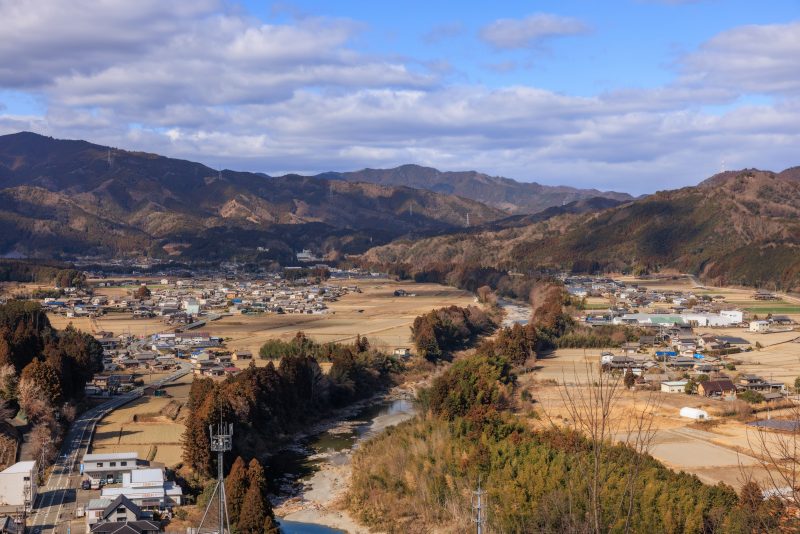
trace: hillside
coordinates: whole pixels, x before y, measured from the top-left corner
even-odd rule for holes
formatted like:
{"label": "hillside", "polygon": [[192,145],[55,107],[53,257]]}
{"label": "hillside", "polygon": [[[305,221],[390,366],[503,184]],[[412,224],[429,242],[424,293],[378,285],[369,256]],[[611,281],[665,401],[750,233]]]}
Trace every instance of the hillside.
{"label": "hillside", "polygon": [[800,290],[800,181],[796,168],[777,174],[769,171],[747,170],[716,175],[697,186],[662,192],[596,213],[564,214],[522,227],[437,237],[415,241],[402,241],[367,251],[364,262],[381,265],[405,265],[408,273],[432,278],[465,266],[493,267],[498,269],[535,270],[544,268],[571,269],[577,272],[675,269],[696,274],[708,282]]}
{"label": "hillside", "polygon": [[533,214],[549,208],[577,201],[598,197],[624,202],[633,199],[628,193],[606,192],[593,189],[581,189],[564,186],[547,186],[532,182],[519,182],[509,178],[495,177],[473,171],[455,172],[443,172],[436,169],[417,165],[404,165],[393,169],[366,169],[354,172],[338,173],[327,173],[321,176],[357,182],[367,182],[393,186],[405,186],[447,194],[453,194],[479,201],[512,214]]}
{"label": "hillside", "polygon": [[507,216],[504,212],[469,199],[417,189],[292,175],[274,178],[254,173],[214,170],[199,163],[110,148],[81,141],[58,140],[25,132],[0,137],[0,220],[5,230],[0,237],[0,255],[40,257],[119,254],[180,255],[191,258],[221,259],[236,255],[288,260],[294,251],[307,246],[321,252],[356,252],[403,235],[418,236],[439,233],[466,226],[467,212],[475,225]]}

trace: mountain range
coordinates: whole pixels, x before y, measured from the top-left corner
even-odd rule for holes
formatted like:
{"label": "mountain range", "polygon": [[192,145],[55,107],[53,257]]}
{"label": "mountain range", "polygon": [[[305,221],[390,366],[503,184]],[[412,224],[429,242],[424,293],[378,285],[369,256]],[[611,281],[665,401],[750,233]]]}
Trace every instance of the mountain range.
{"label": "mountain range", "polygon": [[623,202],[634,199],[630,194],[610,191],[601,191],[594,189],[581,189],[565,186],[547,186],[532,182],[520,182],[508,178],[491,176],[473,171],[443,172],[433,168],[410,164],[391,169],[366,169],[354,172],[336,173],[326,173],[320,176],[354,182],[366,182],[392,186],[405,186],[473,199],[502,210],[510,214],[533,214],[549,208],[592,198],[605,198]]}
{"label": "mountain range", "polygon": [[753,169],[721,173],[695,186],[661,192],[599,211],[559,214],[531,224],[393,243],[370,250],[362,258],[364,262],[376,265],[404,265],[410,274],[443,273],[466,266],[521,270],[564,269],[580,272],[636,270],[642,272],[672,269],[696,274],[710,283],[734,284],[800,291],[800,167],[778,173]]}
{"label": "mountain range", "polygon": [[[574,198],[582,201],[593,197],[594,191],[526,184],[474,173],[445,173],[414,165],[383,171],[366,170],[353,173],[327,173],[316,176],[289,175],[272,177],[259,173],[214,170],[202,164],[147,153],[122,150],[78,140],[59,140],[28,132],[0,136],[0,220],[5,230],[0,237],[0,255],[15,257],[69,258],[79,256],[116,256],[123,255],[180,256],[190,259],[220,260],[232,257],[291,261],[295,251],[307,247],[335,258],[347,253],[356,253],[400,237],[419,238],[504,220],[503,225],[524,224],[508,214],[530,213],[541,208],[557,207]],[[470,197],[480,196],[484,184],[501,183],[506,190],[518,189],[519,206],[503,202],[484,203]],[[454,181],[450,192],[444,191],[446,180]],[[627,194],[612,194],[627,199]]]}

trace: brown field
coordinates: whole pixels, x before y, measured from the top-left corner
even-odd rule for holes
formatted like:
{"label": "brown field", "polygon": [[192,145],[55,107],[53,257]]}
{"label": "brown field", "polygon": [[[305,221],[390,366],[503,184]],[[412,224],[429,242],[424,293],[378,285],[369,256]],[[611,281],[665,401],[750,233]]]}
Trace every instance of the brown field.
{"label": "brown field", "polygon": [[140,458],[162,463],[167,466],[173,466],[181,461],[181,436],[184,430],[184,419],[183,407],[174,421],[168,414],[175,412],[167,409],[170,403],[182,405],[187,401],[192,377],[188,374],[176,383],[165,386],[168,397],[143,397],[111,413],[98,423],[92,443],[92,452],[125,452],[134,451],[139,453]]}
{"label": "brown field", "polygon": [[[215,335],[223,336],[231,349],[251,350],[255,355],[265,340],[274,338],[291,339],[299,330],[319,342],[352,342],[356,335],[367,336],[374,346],[390,350],[397,347],[411,347],[410,326],[415,317],[435,308],[452,305],[466,306],[474,303],[474,297],[466,291],[436,284],[418,284],[385,280],[358,280],[351,283],[361,288],[362,293],[352,293],[329,305],[330,309],[327,314],[313,315],[247,315],[226,317],[203,328]],[[417,295],[414,297],[393,297],[393,291],[401,287]]]}
{"label": "brown field", "polygon": [[[696,475],[706,483],[724,482],[737,488],[750,476],[766,484],[767,475],[758,461],[759,449],[755,431],[745,425],[745,421],[730,417],[713,417],[728,407],[728,403],[692,395],[623,391],[613,411],[615,426],[614,435],[623,440],[628,433],[626,425],[631,419],[631,413],[641,412],[650,394],[656,403],[653,420],[655,432],[650,454],[671,468]],[[538,369],[534,372],[520,377],[520,386],[530,390],[537,402],[533,407],[545,416],[536,424],[572,425],[566,406],[562,388],[564,384],[573,392],[596,379],[587,376],[587,365],[597,368],[600,350],[564,349],[538,361]],[[704,409],[718,422],[710,425],[699,424],[679,416],[679,409],[686,406]]]}
{"label": "brown field", "polygon": [[[474,303],[474,297],[467,292],[435,284],[417,284],[384,280],[347,281],[362,288],[362,293],[352,293],[331,304],[331,313],[320,315],[280,315],[230,316],[209,324],[202,330],[225,338],[228,348],[251,350],[255,356],[265,340],[273,338],[290,339],[299,329],[319,342],[350,342],[358,334],[368,336],[373,345],[390,350],[396,347],[411,347],[410,326],[416,316],[438,307],[453,305],[465,306]],[[136,451],[143,458],[153,457],[154,461],[173,466],[181,461],[181,436],[184,429],[183,414],[174,421],[160,413],[170,401],[185,403],[188,397],[192,376],[188,375],[178,383],[166,387],[169,398],[145,397],[111,413],[99,423],[92,445],[94,452],[113,452]],[[118,316],[111,314],[97,319],[99,329],[120,333],[129,331],[139,335],[151,334],[166,329],[158,319],[133,319],[127,314]],[[414,297],[394,297],[392,292],[400,286],[417,295]],[[71,319],[76,327],[91,331],[89,319]],[[51,317],[52,323],[60,329],[71,321],[61,317]],[[240,366],[250,365],[248,361],[236,362]],[[267,364],[256,357],[256,365]],[[330,364],[323,362],[322,367],[326,371]],[[149,375],[142,375],[146,382],[150,379]]]}

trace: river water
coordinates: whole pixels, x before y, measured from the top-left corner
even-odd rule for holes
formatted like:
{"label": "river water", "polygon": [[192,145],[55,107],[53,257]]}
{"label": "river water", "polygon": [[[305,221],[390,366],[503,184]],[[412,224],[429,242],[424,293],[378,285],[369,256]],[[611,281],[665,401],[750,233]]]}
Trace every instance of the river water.
{"label": "river water", "polygon": [[498,305],[504,310],[505,315],[501,324],[502,327],[510,327],[516,324],[527,325],[531,317],[532,311],[531,306],[526,303],[504,299],[498,299]]}
{"label": "river water", "polygon": [[[314,475],[327,467],[348,465],[350,461],[350,454],[360,442],[390,426],[411,418],[416,411],[411,398],[405,397],[379,401],[356,410],[327,429],[303,439],[292,448],[284,450],[273,456],[269,463],[270,478],[275,482],[273,490],[278,496],[278,502],[291,498],[314,502],[320,498],[318,494],[330,491],[330,481]],[[280,519],[282,529],[285,534],[338,534],[347,531],[309,522]],[[289,514],[290,518],[296,514]]]}

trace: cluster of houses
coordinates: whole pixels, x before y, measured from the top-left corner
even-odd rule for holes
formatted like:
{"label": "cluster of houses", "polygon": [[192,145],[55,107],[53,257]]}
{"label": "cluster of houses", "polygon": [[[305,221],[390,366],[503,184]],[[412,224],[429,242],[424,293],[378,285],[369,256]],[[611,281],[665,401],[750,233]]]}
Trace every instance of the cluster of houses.
{"label": "cluster of houses", "polygon": [[207,376],[220,376],[237,372],[231,361],[251,359],[252,355],[247,351],[229,352],[223,348],[222,339],[205,332],[190,331],[157,333],[143,339],[132,338],[126,336],[114,337],[112,333],[99,332],[96,337],[104,347],[103,372],[97,374],[85,386],[85,393],[90,396],[108,396],[129,391],[137,387],[135,375],[145,373],[161,373],[176,369],[183,363],[190,363],[196,374]]}
{"label": "cluster of houses", "polygon": [[[577,298],[592,297],[602,297],[610,300],[614,304],[605,310],[590,310],[585,313],[586,323],[596,326],[608,324],[621,325],[630,325],[655,328],[677,324],[701,327],[716,327],[720,328],[739,327],[747,328],[754,333],[766,333],[777,327],[791,326],[795,322],[786,315],[772,316],[766,320],[749,320],[741,310],[731,309],[722,295],[698,294],[692,291],[650,289],[638,284],[629,284],[608,278],[584,276],[580,277],[566,277],[564,281],[568,292]],[[752,297],[759,300],[769,300],[777,298],[774,294],[762,291],[758,291]]]}
{"label": "cluster of houses", "polygon": [[[160,317],[169,325],[191,325],[205,316],[212,320],[224,313],[326,313],[329,302],[335,301],[347,292],[356,290],[356,287],[336,284],[310,284],[305,280],[288,281],[277,275],[265,279],[233,281],[224,279],[184,279],[178,280],[162,279],[159,284],[149,286],[150,295],[137,297],[137,293],[115,298],[103,295],[77,295],[66,298],[44,298],[41,304],[51,312],[62,314],[68,317],[98,316],[114,312],[130,312],[136,318],[147,318]],[[140,284],[137,280],[121,281],[134,288]],[[99,282],[98,290],[107,284],[117,284],[122,282]]]}
{"label": "cluster of houses", "polygon": [[153,520],[153,512],[158,512],[161,516],[169,514],[173,507],[182,505],[184,498],[182,488],[167,478],[164,468],[151,466],[148,462],[141,460],[135,452],[86,454],[80,465],[83,489],[100,489],[100,497],[90,499],[83,510],[90,532],[117,532],[124,526],[124,532],[141,533],[161,532],[160,522]]}

